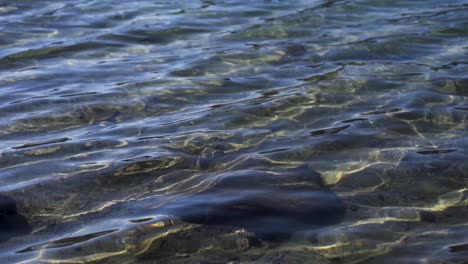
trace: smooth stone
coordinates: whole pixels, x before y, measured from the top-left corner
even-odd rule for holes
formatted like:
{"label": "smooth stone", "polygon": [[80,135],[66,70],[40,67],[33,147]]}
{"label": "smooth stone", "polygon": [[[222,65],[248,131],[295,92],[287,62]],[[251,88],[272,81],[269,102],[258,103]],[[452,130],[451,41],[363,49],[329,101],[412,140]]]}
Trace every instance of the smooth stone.
{"label": "smooth stone", "polygon": [[28,223],[26,218],[18,213],[16,203],[12,198],[2,195],[0,195],[0,242],[8,240],[13,237],[18,236],[24,235],[30,233],[32,230],[31,226]]}
{"label": "smooth stone", "polygon": [[345,204],[335,193],[326,188],[319,174],[306,166],[291,169],[270,171],[250,170],[237,171],[227,175],[223,175],[212,187],[190,196],[176,200],[160,208],[162,213],[174,215],[186,222],[198,224],[231,226],[243,228],[256,233],[259,237],[269,240],[275,240],[287,238],[293,232],[339,223],[345,215]]}

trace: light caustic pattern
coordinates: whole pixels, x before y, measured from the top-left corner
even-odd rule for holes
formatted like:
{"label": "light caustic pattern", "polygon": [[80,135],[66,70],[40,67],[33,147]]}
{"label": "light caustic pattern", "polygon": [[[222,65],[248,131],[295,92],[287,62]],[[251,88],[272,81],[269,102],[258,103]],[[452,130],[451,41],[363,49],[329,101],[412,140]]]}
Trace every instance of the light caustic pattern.
{"label": "light caustic pattern", "polygon": [[0,223],[10,229],[0,234],[0,261],[7,263],[164,263],[223,262],[386,263],[464,263],[468,257],[467,237],[468,117],[468,1],[426,1],[355,0],[345,1],[137,1],[0,1]]}

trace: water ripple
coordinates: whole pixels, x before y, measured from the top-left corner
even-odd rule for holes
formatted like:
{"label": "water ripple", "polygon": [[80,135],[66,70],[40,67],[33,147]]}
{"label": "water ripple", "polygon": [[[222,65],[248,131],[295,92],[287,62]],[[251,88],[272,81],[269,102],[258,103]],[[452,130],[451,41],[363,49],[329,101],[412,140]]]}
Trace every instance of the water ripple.
{"label": "water ripple", "polygon": [[0,1],[0,227],[0,261],[7,263],[43,263],[186,262],[299,262],[378,263],[389,260],[405,263],[462,263],[466,259],[468,150],[467,5],[465,0],[442,1],[366,0],[340,1],[310,0],[242,2],[209,0],[172,2],[168,1],[46,1]]}

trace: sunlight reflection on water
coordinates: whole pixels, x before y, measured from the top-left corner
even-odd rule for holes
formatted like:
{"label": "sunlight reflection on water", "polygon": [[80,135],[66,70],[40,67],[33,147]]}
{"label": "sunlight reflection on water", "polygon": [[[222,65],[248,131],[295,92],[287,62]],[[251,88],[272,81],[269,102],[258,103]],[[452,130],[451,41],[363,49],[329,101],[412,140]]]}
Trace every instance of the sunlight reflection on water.
{"label": "sunlight reflection on water", "polygon": [[467,34],[467,2],[361,0],[351,1],[180,1],[25,1],[0,1],[0,197],[0,259],[5,262],[50,263],[61,261],[76,263],[228,262],[233,261],[256,262],[377,263],[464,263],[468,257],[466,247],[468,119]]}

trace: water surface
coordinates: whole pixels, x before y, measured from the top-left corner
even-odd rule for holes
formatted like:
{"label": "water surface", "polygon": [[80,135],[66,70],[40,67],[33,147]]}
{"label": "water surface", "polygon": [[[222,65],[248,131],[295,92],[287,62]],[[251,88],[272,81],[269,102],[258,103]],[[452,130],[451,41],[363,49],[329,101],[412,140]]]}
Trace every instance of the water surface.
{"label": "water surface", "polygon": [[[322,1],[318,0],[264,1],[218,0],[190,1],[58,1],[0,1],[0,223],[11,230],[0,235],[0,258],[3,263],[152,263],[156,262],[189,263],[225,263],[230,261],[272,263],[465,263],[468,258],[468,180],[468,2],[464,0],[439,1],[379,0]],[[212,205],[233,205],[243,212],[255,212],[265,204],[261,230],[254,224],[258,217],[219,225],[218,221],[186,221],[168,208],[197,209]],[[294,210],[280,203],[270,211],[267,196],[294,204]],[[289,235],[272,241],[261,235],[275,233],[285,229]],[[312,219],[298,229],[303,212]],[[274,215],[278,212],[302,212],[291,221],[290,214]],[[314,210],[318,208],[334,208],[330,214]]]}

